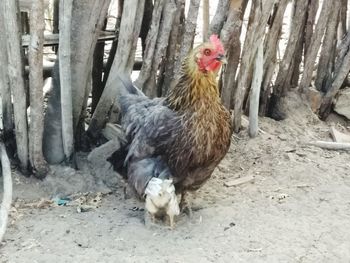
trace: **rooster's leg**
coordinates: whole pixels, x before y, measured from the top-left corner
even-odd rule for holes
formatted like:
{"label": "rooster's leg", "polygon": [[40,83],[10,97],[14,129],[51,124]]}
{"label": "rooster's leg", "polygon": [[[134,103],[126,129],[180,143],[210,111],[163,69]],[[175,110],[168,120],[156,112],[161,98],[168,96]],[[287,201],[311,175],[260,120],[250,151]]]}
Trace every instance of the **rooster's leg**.
{"label": "rooster's leg", "polygon": [[181,195],[180,208],[181,212],[183,212],[185,213],[191,218],[193,214],[191,204],[189,200],[189,196],[188,192],[184,191]]}

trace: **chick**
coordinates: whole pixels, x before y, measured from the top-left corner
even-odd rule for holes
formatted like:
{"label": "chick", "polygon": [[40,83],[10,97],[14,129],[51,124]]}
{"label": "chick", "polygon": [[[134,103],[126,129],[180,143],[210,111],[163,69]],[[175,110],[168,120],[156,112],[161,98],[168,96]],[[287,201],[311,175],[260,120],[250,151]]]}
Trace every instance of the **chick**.
{"label": "chick", "polygon": [[145,196],[146,194],[145,203],[145,220],[146,226],[149,222],[149,217],[154,224],[156,217],[161,217],[167,215],[169,219],[170,228],[173,229],[175,225],[174,221],[174,217],[180,214],[179,204],[175,193],[175,189],[172,179],[162,179],[153,177],[149,182],[145,190]]}

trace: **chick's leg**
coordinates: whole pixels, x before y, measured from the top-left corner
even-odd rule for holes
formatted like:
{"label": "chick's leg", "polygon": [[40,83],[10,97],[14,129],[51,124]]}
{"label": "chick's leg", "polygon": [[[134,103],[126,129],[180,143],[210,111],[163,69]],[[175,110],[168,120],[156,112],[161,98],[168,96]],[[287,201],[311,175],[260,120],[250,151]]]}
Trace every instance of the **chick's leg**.
{"label": "chick's leg", "polygon": [[147,211],[146,212],[145,210],[144,221],[146,228],[150,228],[155,225],[155,215],[152,214]]}

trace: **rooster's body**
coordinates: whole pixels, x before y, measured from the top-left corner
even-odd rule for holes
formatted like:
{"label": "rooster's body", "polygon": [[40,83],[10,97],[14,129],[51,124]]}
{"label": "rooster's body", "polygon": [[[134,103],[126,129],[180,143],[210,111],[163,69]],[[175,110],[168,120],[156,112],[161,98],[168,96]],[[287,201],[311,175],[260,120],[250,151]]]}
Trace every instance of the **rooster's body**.
{"label": "rooster's body", "polygon": [[[128,80],[121,76],[124,88],[120,92],[119,101],[121,108],[122,124],[129,141],[125,163],[129,168],[141,160],[147,160],[147,164],[153,163],[153,170],[146,172],[140,165],[137,173],[128,170],[128,178],[143,178],[144,182],[141,188],[145,189],[150,177],[155,177],[153,172],[159,166],[161,171],[166,171],[166,177],[172,177],[177,192],[183,193],[187,191],[196,190],[209,179],[215,168],[225,155],[229,148],[232,131],[229,111],[225,109],[220,100],[216,76],[224,57],[222,45],[217,37],[213,36],[210,43],[205,43],[193,50],[183,63],[181,76],[177,85],[171,90],[166,98],[149,99]],[[157,161],[152,161],[155,156]]]}

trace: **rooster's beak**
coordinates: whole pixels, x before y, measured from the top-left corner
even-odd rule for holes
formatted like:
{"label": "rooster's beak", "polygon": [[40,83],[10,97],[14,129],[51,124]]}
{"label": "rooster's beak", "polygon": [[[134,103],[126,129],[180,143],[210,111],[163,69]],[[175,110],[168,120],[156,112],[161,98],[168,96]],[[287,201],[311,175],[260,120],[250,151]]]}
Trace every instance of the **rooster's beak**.
{"label": "rooster's beak", "polygon": [[225,56],[226,55],[220,54],[215,58],[223,64],[227,64],[227,60]]}

